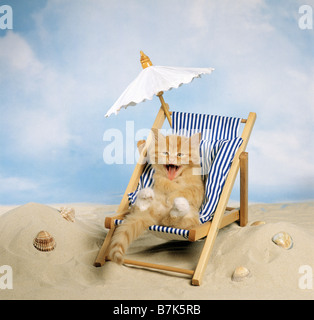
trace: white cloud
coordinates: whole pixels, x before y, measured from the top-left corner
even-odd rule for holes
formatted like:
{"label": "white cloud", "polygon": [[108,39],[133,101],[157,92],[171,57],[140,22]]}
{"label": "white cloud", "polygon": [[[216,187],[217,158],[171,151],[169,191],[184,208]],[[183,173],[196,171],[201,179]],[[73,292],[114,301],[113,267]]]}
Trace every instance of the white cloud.
{"label": "white cloud", "polygon": [[13,122],[11,125],[12,131],[12,135],[15,139],[16,144],[13,146],[18,154],[32,156],[37,161],[41,159],[60,156],[64,150],[68,147],[71,142],[79,142],[79,138],[71,133],[71,128],[67,127],[67,123],[66,118],[61,115],[53,115],[40,110],[33,111],[32,110],[22,112],[15,117]]}
{"label": "white cloud", "polygon": [[37,190],[39,186],[39,184],[35,182],[30,179],[21,177],[17,177],[13,176],[11,177],[5,176],[1,176],[0,174],[0,192],[3,194],[7,194],[11,192],[15,192],[32,191]]}
{"label": "white cloud", "polygon": [[310,160],[313,158],[313,151],[304,131],[303,140],[292,131],[286,131],[275,129],[266,131],[256,130],[253,134],[249,149],[252,151],[252,160],[250,164],[251,173],[250,178],[252,183],[257,186],[261,186],[265,187],[270,186],[281,188],[283,189],[298,183],[303,179],[312,179],[314,182],[314,162]]}
{"label": "white cloud", "polygon": [[[240,1],[234,2],[222,1],[216,2],[196,1],[192,12],[191,21],[200,32],[195,32],[195,36],[191,39],[192,47],[199,45],[214,60],[215,74],[220,73],[219,85],[224,87],[219,91],[225,93],[217,97],[217,111],[221,103],[230,114],[243,115],[250,111],[256,111],[258,116],[249,146],[252,154],[251,173],[250,177],[255,185],[266,187],[271,185],[276,186],[280,189],[298,189],[303,181],[314,178],[314,167],[313,163],[314,153],[313,145],[314,133],[313,127],[314,111],[313,105],[314,97],[314,78],[313,57],[309,51],[304,51],[297,45],[302,44],[306,47],[307,36],[298,27],[297,20],[298,6],[285,5],[282,1],[282,10],[273,7],[263,1]],[[211,92],[209,96],[215,94]]]}
{"label": "white cloud", "polygon": [[[6,67],[11,70],[29,72],[33,75],[37,74],[37,75],[43,71],[43,67],[41,63],[36,59],[32,50],[25,39],[20,36],[12,31],[9,31],[5,36],[0,38],[0,45],[1,49],[0,54],[0,61],[2,61],[1,66]],[[3,78],[7,75],[1,72]]]}
{"label": "white cloud", "polygon": [[[297,28],[298,7],[281,0],[277,5],[262,0],[216,1],[199,0],[189,1],[100,1],[48,0],[45,8],[39,10],[34,14],[35,28],[28,34],[19,35],[12,31],[0,39],[0,74],[1,108],[0,129],[7,134],[7,150],[18,156],[28,155],[37,161],[45,157],[58,157],[76,150],[102,157],[102,150],[95,150],[97,137],[101,143],[103,133],[109,126],[123,130],[126,121],[132,116],[147,127],[152,123],[156,112],[152,111],[153,103],[123,112],[117,117],[104,121],[103,116],[129,83],[133,80],[140,70],[139,50],[144,50],[155,64],[215,67],[216,71],[211,75],[210,86],[200,91],[181,88],[178,94],[171,92],[170,96],[178,98],[176,105],[182,110],[189,111],[193,101],[196,112],[210,112],[222,114],[245,116],[249,111],[257,111],[258,117],[249,146],[252,154],[252,178],[255,184],[267,186],[270,182],[277,185],[300,181],[306,176],[313,176],[313,148],[307,148],[313,139],[314,95],[313,58],[309,49],[313,48],[307,42],[310,37]],[[191,96],[184,95],[185,89]]]}
{"label": "white cloud", "polygon": [[6,129],[9,134],[7,140],[12,142],[9,148],[22,156],[25,154],[39,159],[45,157],[53,152],[64,149],[72,142],[77,143],[80,141],[77,135],[72,133],[71,116],[73,112],[72,107],[77,101],[77,82],[71,76],[57,72],[50,65],[43,62],[39,61],[31,47],[23,37],[12,32],[0,39],[0,47],[5,49],[0,51],[0,68],[5,70],[0,79],[2,90],[6,91],[1,107],[2,109],[1,126]]}

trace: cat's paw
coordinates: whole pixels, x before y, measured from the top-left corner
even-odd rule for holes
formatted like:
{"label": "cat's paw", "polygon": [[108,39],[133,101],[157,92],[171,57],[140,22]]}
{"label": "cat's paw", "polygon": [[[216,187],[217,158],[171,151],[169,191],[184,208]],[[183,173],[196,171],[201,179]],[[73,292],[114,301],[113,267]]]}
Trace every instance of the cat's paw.
{"label": "cat's paw", "polygon": [[148,200],[152,200],[154,197],[154,193],[153,189],[148,187],[148,188],[141,189],[138,194],[137,198],[139,199]]}
{"label": "cat's paw", "polygon": [[109,255],[108,256],[109,260],[114,262],[120,265],[123,264],[124,260],[122,252],[117,248],[112,248],[112,250],[111,250]]}
{"label": "cat's paw", "polygon": [[184,216],[189,213],[190,209],[190,206],[188,201],[183,197],[179,197],[174,199],[174,203],[172,208],[170,212],[170,216],[173,217],[180,217]]}
{"label": "cat's paw", "polygon": [[135,205],[140,211],[144,211],[148,209],[151,203],[151,202],[154,198],[154,192],[152,188],[145,188],[141,190],[140,190],[138,194],[137,199],[135,203]]}
{"label": "cat's paw", "polygon": [[181,212],[186,212],[186,213],[190,210],[190,206],[188,201],[183,197],[179,197],[174,199],[174,203],[173,208],[174,208]]}

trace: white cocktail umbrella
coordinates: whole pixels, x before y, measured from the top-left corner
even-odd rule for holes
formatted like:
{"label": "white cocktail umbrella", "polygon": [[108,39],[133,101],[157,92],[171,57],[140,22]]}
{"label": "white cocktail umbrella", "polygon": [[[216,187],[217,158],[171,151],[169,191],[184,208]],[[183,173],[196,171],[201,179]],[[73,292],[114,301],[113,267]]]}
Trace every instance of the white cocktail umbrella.
{"label": "white cocktail umbrella", "polygon": [[[151,100],[156,94],[160,99],[164,108],[164,102],[162,97],[162,93],[190,82],[195,78],[199,77],[203,74],[209,74],[215,69],[211,68],[191,68],[177,67],[157,66],[153,66],[149,58],[141,51],[141,61],[143,69],[134,81],[130,83],[123,93],[109,110],[105,116],[108,117],[112,114],[117,114],[121,108],[126,108],[129,106],[133,106],[146,100]],[[169,121],[170,114],[165,112]]]}

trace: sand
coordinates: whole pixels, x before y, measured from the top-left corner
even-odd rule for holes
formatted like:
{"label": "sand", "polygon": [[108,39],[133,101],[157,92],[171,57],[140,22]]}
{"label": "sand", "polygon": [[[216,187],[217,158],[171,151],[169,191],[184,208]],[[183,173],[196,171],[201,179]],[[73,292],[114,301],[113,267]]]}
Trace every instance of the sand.
{"label": "sand", "polygon": [[[103,226],[105,216],[114,213],[116,206],[88,204],[60,204],[48,205],[29,203],[22,206],[0,206],[0,266],[7,265],[12,268],[12,281],[13,289],[0,289],[0,300],[23,299],[100,299],[104,300],[143,299],[173,299],[186,300],[229,299],[314,299],[314,206],[314,202],[300,203],[272,204],[250,204],[249,209],[249,223],[243,229],[235,223],[221,230],[216,240],[213,251],[200,287],[193,287],[188,276],[124,266],[118,266],[110,261],[100,268],[94,268],[93,263],[107,231]],[[146,233],[130,247],[129,258],[173,265],[184,268],[193,268],[197,259],[203,242],[165,241]],[[31,242],[40,230],[46,230],[54,236],[57,244],[53,251],[46,253],[36,250]],[[275,245],[271,240],[272,236],[279,231],[286,231],[292,236],[294,243],[292,250],[285,250]],[[232,273],[237,266],[244,266],[250,270],[251,276],[240,282],[231,281]],[[65,220],[58,211],[62,206],[73,207],[76,213],[75,223]],[[262,219],[266,224],[252,227],[251,222]],[[7,275],[3,270],[0,274],[0,284]]]}

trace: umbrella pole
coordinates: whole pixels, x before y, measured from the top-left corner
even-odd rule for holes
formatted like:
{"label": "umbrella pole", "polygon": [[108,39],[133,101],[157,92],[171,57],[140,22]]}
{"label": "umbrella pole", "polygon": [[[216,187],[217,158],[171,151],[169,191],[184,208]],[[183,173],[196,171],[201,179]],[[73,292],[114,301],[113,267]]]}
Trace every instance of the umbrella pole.
{"label": "umbrella pole", "polygon": [[[163,110],[171,127],[172,127],[172,122],[171,117],[169,111],[169,105],[166,103],[165,102],[163,98],[163,93],[162,91],[157,94],[157,95],[159,98],[162,105]],[[144,69],[153,65],[149,57],[142,52],[144,51],[140,51],[140,55],[141,55],[140,61],[142,65],[143,70]]]}
{"label": "umbrella pole", "polygon": [[[120,204],[117,210],[117,213],[122,213],[126,211],[129,206],[128,193],[132,192],[136,189],[137,185],[146,163],[145,159],[146,155],[146,149],[144,148],[141,153],[140,158],[134,170],[128,185],[126,189]],[[162,105],[160,108],[152,127],[158,129],[162,127],[166,117],[167,117],[169,123],[171,127],[172,121],[171,116],[169,110],[169,105],[164,101],[163,96],[163,92],[159,92],[157,95],[159,98]],[[141,57],[140,61],[144,70],[146,67],[153,66],[148,56],[146,56],[141,50]],[[150,140],[149,136],[147,139]]]}
{"label": "umbrella pole", "polygon": [[158,93],[157,95],[159,98],[162,105],[162,107],[169,123],[170,125],[171,128],[172,126],[172,121],[171,116],[169,112],[169,105],[166,103],[165,102],[163,96],[163,92]]}

